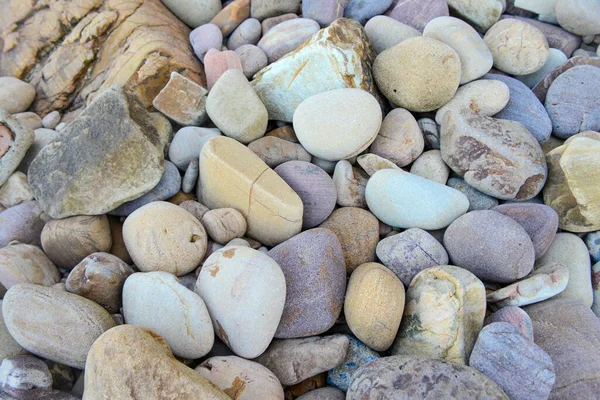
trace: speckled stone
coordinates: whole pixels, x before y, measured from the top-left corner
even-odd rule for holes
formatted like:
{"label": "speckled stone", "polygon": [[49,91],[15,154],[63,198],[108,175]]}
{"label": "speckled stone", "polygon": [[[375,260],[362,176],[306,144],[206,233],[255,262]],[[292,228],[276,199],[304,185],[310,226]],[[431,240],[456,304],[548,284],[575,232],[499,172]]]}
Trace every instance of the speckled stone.
{"label": "speckled stone", "polygon": [[365,191],[369,175],[361,169],[353,167],[349,161],[345,160],[341,160],[335,164],[333,172],[333,180],[336,187],[337,195],[337,204],[342,207],[352,207],[367,208],[365,196]]}
{"label": "speckled stone", "polygon": [[469,201],[469,207],[467,211],[468,212],[476,210],[486,210],[491,209],[499,204],[499,201],[493,197],[481,192],[469,185],[461,178],[450,178],[447,182],[448,186],[457,190],[464,194]]}
{"label": "speckled stone", "polygon": [[600,262],[600,231],[595,231],[597,232],[592,232],[588,234],[585,238],[585,242],[588,248],[591,257],[594,262]]}
{"label": "speckled stone", "polygon": [[353,374],[353,382],[347,393],[346,400],[405,399],[446,399],[451,400],[484,398],[491,400],[508,400],[507,396],[495,382],[483,374],[473,368],[447,361],[411,356],[391,356],[378,359],[364,365]]}
{"label": "speckled stone", "polygon": [[493,379],[512,400],[548,399],[556,378],[552,361],[549,355],[533,342],[523,337],[517,328],[508,323],[502,322],[497,322],[484,327],[480,333],[471,354],[469,365]]}
{"label": "speckled stone", "polygon": [[430,150],[423,153],[415,160],[410,169],[410,173],[417,175],[429,180],[445,185],[450,173],[450,169],[443,161],[440,150]]}
{"label": "speckled stone", "polygon": [[346,287],[346,270],[341,246],[335,234],[330,229],[316,228],[301,233],[284,242],[270,250],[267,255],[276,261],[283,271],[286,281],[286,300],[282,316],[275,334],[275,338],[297,338],[321,334],[331,328],[339,316],[342,309]]}
{"label": "speckled stone", "polygon": [[327,220],[322,223],[319,227],[331,229],[336,235],[341,244],[344,256],[347,272],[349,274],[358,266],[365,263],[374,261],[376,247],[379,240],[379,223],[376,217],[368,211],[359,208],[351,207],[342,207],[334,211]]}
{"label": "speckled stone", "polygon": [[413,162],[423,151],[424,147],[424,139],[420,128],[415,118],[408,110],[397,108],[388,113],[382,123],[378,134],[370,147],[370,152],[376,155],[378,155],[395,163],[400,167],[406,166]]}
{"label": "speckled stone", "polygon": [[510,98],[508,103],[504,109],[495,115],[495,118],[510,120],[523,124],[534,137],[541,143],[547,142],[552,132],[552,123],[543,105],[528,87],[520,81],[505,75],[495,74],[487,74],[484,78],[502,82],[507,85],[510,91]]}
{"label": "speckled stone", "polygon": [[309,229],[319,225],[329,217],[335,208],[337,197],[336,185],[329,175],[316,165],[303,161],[288,161],[276,167],[274,170],[299,196],[302,201],[304,207],[303,212],[303,229]]}
{"label": "speckled stone", "polygon": [[394,1],[392,0],[372,0],[368,1],[358,0],[350,0],[343,11],[344,17],[353,19],[364,25],[369,20],[384,13]]}
{"label": "speckled stone", "polygon": [[528,314],[520,308],[516,306],[506,306],[488,316],[484,321],[484,326],[497,322],[502,322],[509,323],[515,327],[523,337],[531,341],[534,341],[534,335],[532,321]]}
{"label": "speckled stone", "polygon": [[136,210],[147,204],[157,201],[163,201],[175,195],[181,187],[181,176],[177,167],[172,163],[168,161],[165,161],[165,168],[162,177],[156,186],[147,193],[134,200],[124,203],[115,209],[109,212],[110,215],[121,216],[128,216]]}
{"label": "speckled stone", "polygon": [[580,65],[572,68],[557,77],[550,87],[545,100],[546,109],[552,121],[553,133],[560,138],[564,139],[583,131],[600,131],[600,109],[598,105],[600,101],[600,68],[588,65]]}
{"label": "speckled stone", "polygon": [[352,381],[352,374],[361,366],[380,357],[379,353],[371,349],[363,343],[352,336],[346,335],[349,340],[349,346],[347,355],[343,363],[333,369],[329,370],[327,380],[328,384],[337,388],[344,392],[346,392]]}
{"label": "speckled stone", "polygon": [[386,15],[406,24],[411,26],[419,31],[423,31],[427,23],[437,17],[449,15],[448,3],[444,0],[394,0]]}
{"label": "speckled stone", "polygon": [[449,259],[446,251],[442,245],[432,236],[424,230],[417,228],[410,228],[403,232],[386,238],[380,241],[377,246],[376,251],[377,256],[385,266],[391,270],[398,276],[405,286],[408,286],[414,277],[424,269],[436,266],[448,264]]}

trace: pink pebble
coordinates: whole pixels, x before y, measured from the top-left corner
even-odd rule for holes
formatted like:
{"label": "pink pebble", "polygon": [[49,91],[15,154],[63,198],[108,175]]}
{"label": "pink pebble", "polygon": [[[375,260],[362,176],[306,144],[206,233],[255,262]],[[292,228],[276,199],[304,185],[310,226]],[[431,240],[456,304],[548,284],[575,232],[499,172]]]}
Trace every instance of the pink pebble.
{"label": "pink pebble", "polygon": [[208,89],[210,91],[214,85],[224,72],[230,69],[237,69],[243,72],[243,69],[240,58],[234,51],[219,51],[211,48],[206,54],[204,58],[204,63]]}

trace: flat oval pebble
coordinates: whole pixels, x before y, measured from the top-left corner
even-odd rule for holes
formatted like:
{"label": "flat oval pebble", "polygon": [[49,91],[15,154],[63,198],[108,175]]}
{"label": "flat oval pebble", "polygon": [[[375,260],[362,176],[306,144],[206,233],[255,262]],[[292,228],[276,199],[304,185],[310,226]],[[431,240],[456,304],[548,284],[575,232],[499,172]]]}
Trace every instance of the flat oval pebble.
{"label": "flat oval pebble", "polygon": [[444,228],[457,218],[466,212],[469,206],[467,198],[460,192],[443,185],[412,174],[397,170],[385,169],[377,172],[369,179],[365,193],[369,208],[380,220],[393,227],[406,228],[419,228],[427,230],[434,230]]}
{"label": "flat oval pebble", "polygon": [[274,168],[286,162],[293,161],[299,161],[310,162],[312,157],[300,144],[290,142],[281,138],[269,136],[270,137],[262,137],[251,142],[247,147],[251,150],[263,160],[270,168]]}
{"label": "flat oval pebble", "polygon": [[475,27],[479,32],[485,32],[497,22],[504,9],[504,2],[497,0],[447,0],[448,5],[453,14],[460,17]]}
{"label": "flat oval pebble", "polygon": [[371,362],[358,369],[353,376],[353,382],[346,395],[346,400],[409,399],[413,400],[438,399],[447,399],[451,400],[479,398],[485,392],[485,399],[493,400],[508,400],[507,396],[495,382],[483,374],[473,368],[447,361],[410,356],[388,356]]}
{"label": "flat oval pebble", "polygon": [[533,341],[534,339],[532,320],[529,316],[523,309],[516,306],[506,306],[488,316],[484,321],[484,326],[496,322],[502,322],[511,324],[517,329],[522,336],[529,340]]}
{"label": "flat oval pebble", "polygon": [[[382,120],[381,109],[376,99],[369,93],[360,89],[345,88],[333,90],[312,96],[300,103],[294,114],[293,121],[294,129],[300,142],[309,153],[323,159],[335,161],[352,157],[359,154],[372,143],[379,130]],[[360,109],[360,113],[355,112]]]}
{"label": "flat oval pebble", "polygon": [[267,56],[269,63],[273,63],[287,54],[293,51],[297,48],[314,34],[320,30],[319,24],[315,21],[309,18],[295,18],[281,23],[270,29],[256,45],[263,50]]}
{"label": "flat oval pebble", "polygon": [[341,246],[335,234],[330,230],[322,228],[315,228],[303,232],[280,244],[269,251],[267,255],[277,262],[283,272],[286,282],[286,299],[282,316],[275,334],[276,338],[295,338],[321,334],[331,328],[339,316],[342,309],[346,287],[346,269]]}
{"label": "flat oval pebble", "polygon": [[19,284],[12,287],[4,296],[2,304],[2,312],[5,324],[12,337],[28,351],[45,358],[80,369],[84,368],[89,350],[95,340],[104,332],[115,326],[115,322],[105,309],[88,299],[66,292],[33,284]]}
{"label": "flat oval pebble", "polygon": [[33,102],[36,95],[35,87],[28,83],[14,77],[8,76],[2,76],[0,79],[0,108],[11,114],[15,114],[26,111]]}
{"label": "flat oval pebble", "polygon": [[556,378],[552,361],[548,354],[533,342],[523,337],[517,328],[506,322],[497,322],[484,327],[480,333],[471,354],[469,365],[488,376],[498,384],[511,399],[519,400],[542,399],[548,399]]}
{"label": "flat oval pebble", "polygon": [[529,236],[523,227],[513,219],[495,211],[483,210],[479,211],[472,211],[457,219],[449,226],[444,235],[444,246],[448,252],[451,262],[474,273],[480,279],[504,283],[509,283],[528,275],[533,268],[534,260],[534,246]]}
{"label": "flat oval pebble", "polygon": [[135,325],[151,329],[164,338],[175,355],[183,358],[194,359],[200,358],[207,354],[212,348],[214,343],[214,333],[210,316],[202,298],[192,291],[181,285],[175,276],[166,272],[135,273],[126,279],[123,289],[123,315],[127,324]]}
{"label": "flat oval pebble", "polygon": [[353,19],[364,25],[367,20],[371,21],[374,17],[378,16],[386,11],[394,1],[392,0],[372,0],[367,2],[360,0],[349,0],[344,10],[344,17]]}
{"label": "flat oval pebble", "polygon": [[254,45],[245,45],[238,47],[235,51],[238,55],[242,64],[243,72],[247,79],[251,79],[257,72],[264,68],[268,65],[268,60],[266,55],[263,50],[258,47]]}
{"label": "flat oval pebble", "polygon": [[405,231],[383,239],[377,245],[376,252],[377,256],[382,263],[396,274],[405,286],[408,286],[416,275],[423,270],[432,267],[440,265],[447,265],[449,260],[448,254],[442,245],[431,235],[422,229],[416,228],[410,228]]}
{"label": "flat oval pebble", "polygon": [[332,213],[335,207],[337,198],[336,186],[334,182],[328,174],[316,165],[303,161],[288,161],[276,167],[274,171],[298,194],[302,201],[303,205],[303,229],[309,229],[319,225]]}
{"label": "flat oval pebble", "polygon": [[123,237],[128,251],[132,259],[139,270],[144,272],[157,271],[169,272],[179,276],[187,274],[194,269],[201,263],[207,248],[207,236],[204,228],[194,216],[182,208],[168,202],[153,202],[138,209],[128,216],[123,225]]}
{"label": "flat oval pebble", "polygon": [[375,51],[378,54],[412,37],[421,36],[421,32],[414,28],[393,18],[382,15],[378,15],[368,21],[365,26],[365,32]]}
{"label": "flat oval pebble", "polygon": [[195,370],[222,390],[233,399],[240,400],[262,400],[266,399],[279,400],[284,400],[284,394],[282,386],[276,376],[269,370],[258,363],[235,356],[216,356],[203,361]]}
{"label": "flat oval pebble", "polygon": [[219,27],[210,23],[199,26],[190,33],[190,42],[196,56],[202,61],[204,61],[204,57],[210,49],[220,50],[223,42],[223,36]]}
{"label": "flat oval pebble", "polygon": [[461,75],[461,65],[458,53],[451,47],[435,39],[423,37],[414,37],[400,43],[378,55],[373,65],[374,76],[380,90],[391,102],[410,111],[422,112],[435,110],[451,100],[459,86]]}
{"label": "flat oval pebble", "polygon": [[33,200],[34,197],[27,181],[27,176],[23,173],[19,171],[15,171],[0,188],[0,205],[9,208],[15,206],[24,202]]}
{"label": "flat oval pebble", "polygon": [[402,318],[405,301],[404,287],[396,275],[383,265],[376,263],[365,263],[354,270],[349,280],[344,307],[345,318],[349,327],[356,337],[371,348],[377,351],[385,351],[392,345]]}
{"label": "flat oval pebble", "polygon": [[13,286],[20,283],[31,283],[49,287],[59,282],[61,278],[59,270],[39,247],[14,241],[7,246],[0,249],[0,283],[5,289],[9,289]]}
{"label": "flat oval pebble", "polygon": [[262,34],[262,29],[261,24],[258,20],[253,18],[249,18],[240,24],[236,29],[230,36],[227,42],[228,49],[236,51],[240,47],[247,44],[256,45],[260,39]]}
{"label": "flat oval pebble", "polygon": [[[284,275],[277,262],[263,253],[244,246],[227,246],[213,253],[205,262],[200,272],[195,290],[205,302],[211,317],[216,335],[238,355],[245,358],[256,358],[264,352],[273,338],[282,315],[286,297],[286,284]],[[228,297],[223,297],[222,293],[230,293]]]}
{"label": "flat oval pebble", "polygon": [[235,209],[231,208],[220,208],[207,211],[200,220],[210,238],[215,242],[219,244],[225,244],[237,238],[241,238],[246,233],[247,227],[247,223],[243,215]]}
{"label": "flat oval pebble", "polygon": [[29,201],[10,208],[0,213],[0,247],[4,247],[14,240],[27,244],[40,245],[40,235],[45,225],[45,221],[42,216],[44,212],[36,201]]}
{"label": "flat oval pebble", "polygon": [[390,160],[400,167],[406,166],[413,162],[423,152],[424,146],[424,141],[423,134],[414,116],[408,111],[404,109],[398,108],[389,112],[383,121],[377,136],[370,147],[370,152],[383,158]]}
{"label": "flat oval pebble", "polygon": [[450,173],[450,169],[443,161],[440,150],[429,150],[420,155],[411,166],[410,173],[441,184],[445,185]]}
{"label": "flat oval pebble", "polygon": [[327,383],[345,392],[349,389],[348,388],[352,381],[352,375],[358,368],[367,363],[376,359],[380,358],[380,354],[367,346],[359,340],[348,334],[349,344],[347,355],[343,363],[336,367],[328,371]]}

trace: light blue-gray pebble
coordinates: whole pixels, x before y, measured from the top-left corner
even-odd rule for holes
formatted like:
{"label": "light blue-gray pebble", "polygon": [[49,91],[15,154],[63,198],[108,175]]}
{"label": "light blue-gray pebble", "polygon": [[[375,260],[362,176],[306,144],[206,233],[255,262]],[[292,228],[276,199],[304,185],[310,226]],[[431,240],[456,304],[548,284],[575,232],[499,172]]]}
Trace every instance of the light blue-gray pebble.
{"label": "light blue-gray pebble", "polygon": [[199,175],[199,158],[194,158],[190,163],[184,175],[181,188],[184,193],[191,193],[195,185]]}
{"label": "light blue-gray pebble", "polygon": [[361,366],[373,360],[380,358],[379,354],[352,336],[346,335],[349,339],[350,342],[346,359],[337,367],[329,370],[327,380],[328,384],[341,390],[346,392],[351,383],[352,374]]}
{"label": "light blue-gray pebble", "polygon": [[495,198],[481,192],[469,185],[461,178],[450,178],[447,182],[447,186],[455,189],[463,193],[469,199],[469,205],[468,212],[476,210],[485,210],[490,209],[498,205],[499,201]]}
{"label": "light blue-gray pebble", "polygon": [[384,13],[389,8],[393,2],[393,0],[350,0],[344,11],[344,17],[353,19],[364,25],[368,19]]}
{"label": "light blue-gray pebble", "polygon": [[588,234],[585,239],[585,242],[589,250],[591,256],[594,262],[600,262],[600,231],[596,231]]}

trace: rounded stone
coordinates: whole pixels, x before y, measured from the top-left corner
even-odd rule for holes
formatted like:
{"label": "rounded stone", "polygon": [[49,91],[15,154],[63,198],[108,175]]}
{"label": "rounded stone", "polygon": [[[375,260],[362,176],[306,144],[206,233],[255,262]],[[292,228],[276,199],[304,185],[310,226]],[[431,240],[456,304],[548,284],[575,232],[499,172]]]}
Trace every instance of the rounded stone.
{"label": "rounded stone", "polygon": [[27,176],[23,173],[19,171],[15,171],[0,188],[0,205],[7,208],[15,206],[24,202],[33,200],[34,197],[27,181]]}
{"label": "rounded stone", "polygon": [[55,110],[46,115],[42,120],[43,127],[49,129],[55,129],[58,124],[59,124],[62,117],[60,113],[60,112]]}
{"label": "rounded stone", "polygon": [[345,393],[337,389],[330,387],[317,388],[319,389],[312,390],[300,396],[295,400],[345,400],[346,396]]}
{"label": "rounded stone", "polygon": [[600,34],[600,4],[595,0],[557,0],[555,8],[556,18],[560,26],[567,31],[580,36],[593,35]]}
{"label": "rounded stone", "polygon": [[5,393],[12,394],[17,398],[27,397],[26,393],[37,392],[41,394],[45,394],[52,389],[52,376],[47,364],[43,361],[30,355],[19,355],[3,359],[0,365],[0,386]]}
{"label": "rounded stone", "polygon": [[446,229],[443,242],[453,264],[469,270],[479,278],[483,280],[504,283],[509,283],[524,277],[532,271],[535,259],[535,253],[533,244],[529,236],[523,227],[513,219],[498,212],[487,210],[469,212],[456,220]]}
{"label": "rounded stone", "polygon": [[83,297],[55,289],[32,284],[20,284],[14,286],[5,294],[2,305],[2,312],[6,326],[11,335],[19,344],[32,353],[48,359],[80,369],[84,368],[89,350],[95,340],[104,332],[115,326],[115,322],[107,311],[99,305]]}
{"label": "rounded stone", "polygon": [[304,148],[313,155],[326,160],[335,161],[350,158],[362,152],[372,143],[380,128],[382,120],[381,108],[375,97],[369,93],[360,89],[350,88],[343,88],[322,93],[309,97],[300,104],[294,113],[293,124],[297,137]]}
{"label": "rounded stone", "polygon": [[344,17],[353,19],[364,25],[368,20],[371,21],[374,17],[378,16],[386,11],[394,1],[392,0],[372,0],[367,2],[359,0],[350,0],[347,4],[344,10]]}
{"label": "rounded stone", "polygon": [[237,238],[241,238],[245,233],[247,229],[247,224],[243,215],[235,209],[231,208],[222,208],[207,211],[202,217],[201,221],[209,236],[213,241],[219,244],[225,244]]}
{"label": "rounded stone", "polygon": [[203,361],[195,370],[223,391],[233,399],[240,400],[261,400],[265,399],[276,400],[284,400],[284,391],[278,379],[272,372],[258,363],[235,356],[216,356]]}
{"label": "rounded stone", "polygon": [[543,81],[546,76],[552,72],[555,68],[559,67],[567,62],[568,58],[563,51],[556,48],[549,48],[549,55],[548,59],[542,68],[535,72],[531,74],[523,75],[516,76],[516,78],[525,84],[528,88],[532,89],[539,83]]}
{"label": "rounded stone", "polygon": [[1,310],[2,304],[2,300],[0,300],[0,358],[3,359],[14,356],[22,354],[27,354],[27,351],[20,346],[11,335],[8,330],[3,319]]}
{"label": "rounded stone", "polygon": [[399,170],[385,169],[377,172],[369,179],[365,193],[368,207],[380,220],[393,227],[406,228],[419,228],[427,230],[434,230],[444,228],[457,218],[465,213],[469,206],[467,198],[459,191],[410,173]]}
{"label": "rounded stone", "polygon": [[346,395],[346,400],[366,400],[402,398],[419,400],[432,399],[444,399],[453,400],[477,398],[485,394],[485,399],[494,400],[508,400],[507,396],[495,382],[483,374],[473,368],[447,361],[410,356],[392,356],[381,358],[366,364],[357,370],[353,376],[353,382]]}
{"label": "rounded stone", "polygon": [[182,171],[186,170],[193,159],[198,159],[203,146],[205,145],[208,140],[221,135],[221,133],[216,129],[197,127],[184,127],[178,130],[169,146],[168,155],[169,160],[174,164]]}
{"label": "rounded stone", "polygon": [[377,351],[386,351],[392,344],[398,331],[404,310],[405,298],[404,286],[395,274],[383,265],[376,263],[364,263],[354,270],[350,278],[344,304],[344,313],[346,321],[353,334],[369,347]]}
{"label": "rounded stone", "polygon": [[236,54],[240,57],[244,74],[247,79],[251,79],[257,72],[264,68],[268,65],[268,60],[266,55],[263,50],[258,47],[254,45],[243,45],[235,50]]}
{"label": "rounded stone", "polygon": [[424,147],[424,141],[423,134],[414,116],[408,111],[404,109],[398,108],[389,112],[383,121],[379,132],[371,146],[370,152],[393,162],[400,167],[406,166],[413,162],[418,156],[422,154]]}
{"label": "rounded stone", "polygon": [[342,207],[352,207],[367,208],[365,196],[365,191],[369,175],[361,169],[353,167],[349,161],[345,160],[341,160],[335,164],[333,172],[333,180],[336,187],[337,195],[337,204]]}
{"label": "rounded stone", "polygon": [[421,154],[414,162],[411,167],[410,173],[441,184],[445,185],[450,173],[450,169],[443,161],[440,150],[431,150]]}
{"label": "rounded stone", "polygon": [[59,270],[39,247],[14,241],[7,246],[0,249],[0,283],[5,289],[9,289],[13,286],[20,283],[31,283],[49,287],[59,282],[61,278]]}
{"label": "rounded stone", "polygon": [[301,233],[284,242],[270,250],[267,255],[277,262],[284,274],[286,281],[286,299],[282,316],[275,334],[276,338],[295,338],[321,334],[330,329],[338,318],[342,309],[346,287],[346,270],[341,246],[335,234],[330,229],[316,228]]}
{"label": "rounded stone", "polygon": [[493,56],[494,63],[494,67],[504,72],[514,75],[525,75],[535,72],[543,67],[549,56],[549,46],[545,36],[542,32],[533,26],[522,21],[508,18],[497,22],[487,31],[483,39]]}
{"label": "rounded stone", "polygon": [[33,102],[36,95],[35,87],[28,83],[14,77],[6,76],[2,76],[0,79],[0,109],[4,109],[8,114],[16,114],[26,111]]}
{"label": "rounded stone", "polygon": [[192,200],[187,200],[178,205],[190,213],[194,216],[200,221],[205,213],[209,211],[208,207],[207,207],[200,203],[196,201]]}
{"label": "rounded stone", "polygon": [[368,175],[371,176],[379,170],[384,169],[401,169],[391,161],[377,155],[371,153],[367,153],[357,157],[357,162]]}
{"label": "rounded stone", "polygon": [[[286,297],[286,283],[284,275],[276,261],[259,251],[243,246],[227,246],[213,253],[205,262],[200,272],[195,290],[205,302],[212,320],[215,332],[220,339],[225,343],[238,355],[245,358],[256,358],[266,350],[274,335],[282,315]],[[230,296],[223,297],[223,293],[230,293]]]}
{"label": "rounded stone", "polygon": [[420,31],[423,31],[428,22],[440,16],[449,16],[449,8],[446,0],[394,0],[394,2],[385,14]]}
{"label": "rounded stone", "polygon": [[303,229],[309,229],[319,225],[330,216],[335,207],[337,198],[337,193],[335,184],[333,180],[326,172],[316,165],[303,161],[288,161],[276,167],[274,171],[296,192],[302,201],[303,205]]}
{"label": "rounded stone", "polygon": [[134,273],[133,269],[123,261],[114,255],[106,253],[93,253],[82,260],[69,274],[65,283],[67,291],[89,299],[101,305],[111,314],[118,313],[122,305],[122,292],[123,286],[127,277]]}
{"label": "rounded stone", "polygon": [[189,26],[193,28],[197,27],[208,22],[221,11],[222,7],[220,0],[163,0],[162,3],[174,14],[182,21]]}
{"label": "rounded stone", "polygon": [[309,18],[294,18],[281,23],[268,30],[258,43],[257,46],[263,50],[267,56],[269,63],[273,63],[289,53],[295,50],[303,43],[320,30],[319,24],[315,21]]}
{"label": "rounded stone", "polygon": [[457,18],[446,16],[442,16],[432,20],[424,27],[423,36],[432,38],[440,41],[450,46],[458,53],[461,64],[461,76],[460,83],[461,85],[475,80],[481,77],[491,69],[493,65],[493,57],[487,46],[475,29],[467,23]]}
{"label": "rounded stone", "polygon": [[214,342],[214,333],[209,313],[202,298],[192,291],[184,287],[173,274],[158,271],[145,273],[135,273],[126,279],[123,289],[123,314],[126,323],[151,329],[163,337],[175,355],[181,357],[189,359],[196,359],[205,356],[212,349]]}
{"label": "rounded stone", "polygon": [[190,39],[191,45],[198,59],[203,62],[206,54],[210,49],[220,50],[223,42],[223,36],[220,28],[216,25],[208,23],[210,24],[205,24],[198,27],[191,32],[189,37]]}
{"label": "rounded stone", "polygon": [[553,132],[557,137],[565,139],[583,131],[600,131],[600,109],[598,105],[600,101],[600,68],[589,65],[580,65],[572,68],[558,76],[549,88],[545,101],[546,109],[552,122]]}
{"label": "rounded stone", "polygon": [[365,26],[365,32],[375,51],[378,54],[412,37],[421,36],[421,32],[414,28],[393,18],[382,15],[377,15],[369,20]]}
{"label": "rounded stone", "polygon": [[46,254],[58,267],[70,270],[74,267],[85,257],[95,252],[107,252],[111,249],[112,241],[110,226],[107,218],[104,214],[99,216],[78,216],[57,220],[51,220],[47,222],[41,234],[41,240],[43,249]]}
{"label": "rounded stone", "polygon": [[456,92],[460,83],[461,73],[461,65],[458,53],[451,47],[434,39],[423,37],[415,37],[406,40],[378,55],[373,66],[374,75],[378,86],[384,95],[393,103],[410,111],[423,112],[435,110],[450,101]]}
{"label": "rounded stone", "polygon": [[266,136],[255,140],[248,145],[248,148],[261,158],[270,168],[274,168],[286,162],[293,161],[298,161],[311,162],[311,155],[299,144],[290,142],[281,138],[270,136]]}
{"label": "rounded stone", "polygon": [[552,361],[549,355],[533,342],[523,337],[517,328],[506,322],[497,322],[484,327],[478,336],[469,361],[469,365],[494,380],[510,398],[515,400],[548,399],[556,378]]}
{"label": "rounded stone", "polygon": [[170,272],[178,276],[187,274],[193,270],[202,262],[207,246],[207,236],[205,230],[199,221],[191,214],[182,208],[168,202],[153,202],[138,209],[128,216],[123,225],[123,237],[128,251],[133,261],[139,270],[143,272],[158,271]]}
{"label": "rounded stone", "polygon": [[395,273],[405,286],[408,286],[415,276],[423,270],[431,267],[448,264],[449,258],[447,253],[443,246],[431,235],[422,229],[416,228],[410,228],[405,231],[389,237],[385,238],[378,243],[376,250],[377,256],[385,266]]}
{"label": "rounded stone", "polygon": [[337,209],[331,214],[329,218],[320,225],[321,228],[327,228],[333,231],[336,235],[342,247],[348,276],[358,266],[375,260],[375,251],[377,243],[379,239],[379,223],[376,217],[368,211],[359,208],[351,207],[343,207]]}
{"label": "rounded stone", "polygon": [[253,18],[249,18],[242,22],[230,36],[227,43],[227,48],[230,50],[236,50],[240,47],[244,45],[256,45],[259,41],[261,37],[262,33],[262,28],[261,24],[258,20]]}
{"label": "rounded stone", "polygon": [[41,233],[45,225],[45,219],[44,214],[37,201],[29,201],[10,208],[0,213],[0,247],[4,247],[14,240],[18,241],[22,243],[31,244],[39,246],[41,243],[40,239]]}

